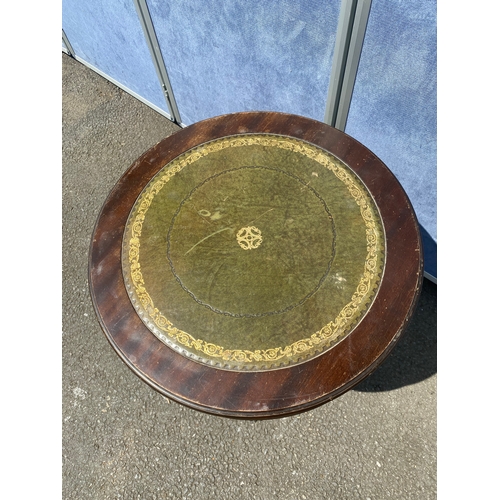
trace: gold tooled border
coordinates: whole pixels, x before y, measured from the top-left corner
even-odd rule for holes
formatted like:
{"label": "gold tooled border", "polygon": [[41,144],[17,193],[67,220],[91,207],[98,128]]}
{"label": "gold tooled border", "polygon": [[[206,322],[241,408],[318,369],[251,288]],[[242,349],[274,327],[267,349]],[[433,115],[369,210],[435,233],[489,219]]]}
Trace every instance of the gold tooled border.
{"label": "gold tooled border", "polygon": [[[124,268],[129,267],[132,286],[127,287],[130,293],[135,294],[146,314],[160,331],[153,328],[153,333],[167,345],[179,344],[225,364],[236,363],[268,362],[273,363],[280,360],[291,362],[291,358],[298,355],[307,356],[314,349],[313,353],[339,341],[349,333],[353,317],[356,320],[358,310],[364,298],[371,292],[375,292],[375,287],[379,283],[385,262],[382,258],[377,266],[377,248],[380,244],[372,209],[364,193],[356,184],[346,167],[336,158],[318,147],[290,137],[267,134],[253,134],[242,136],[231,136],[206,143],[183,154],[170,162],[171,166],[148,185],[141,196],[139,205],[133,207],[125,233],[125,241],[130,234],[128,258],[123,260]],[[154,198],[171,178],[187,166],[212,153],[230,147],[248,146],[249,145],[272,146],[297,152],[317,162],[334,173],[346,186],[359,207],[366,226],[367,252],[363,275],[349,303],[345,305],[337,317],[312,335],[286,346],[254,351],[229,349],[195,338],[190,334],[175,327],[155,306],[146,289],[139,260],[140,252],[140,237],[145,216]],[[385,236],[381,252],[385,254]]]}

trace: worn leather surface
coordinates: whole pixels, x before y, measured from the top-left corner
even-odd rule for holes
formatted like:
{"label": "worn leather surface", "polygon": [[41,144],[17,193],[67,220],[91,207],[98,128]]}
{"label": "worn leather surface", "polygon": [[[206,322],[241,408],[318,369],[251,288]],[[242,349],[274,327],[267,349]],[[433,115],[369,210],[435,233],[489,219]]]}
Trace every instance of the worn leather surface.
{"label": "worn leather surface", "polygon": [[376,205],[354,172],[329,153],[296,139],[262,134],[212,141],[186,153],[165,166],[146,187],[132,209],[124,237],[122,263],[127,289],[135,308],[147,326],[164,342],[197,361],[233,370],[260,370],[273,369],[308,360],[339,342],[355,328],[374,299],[384,262],[385,237]]}

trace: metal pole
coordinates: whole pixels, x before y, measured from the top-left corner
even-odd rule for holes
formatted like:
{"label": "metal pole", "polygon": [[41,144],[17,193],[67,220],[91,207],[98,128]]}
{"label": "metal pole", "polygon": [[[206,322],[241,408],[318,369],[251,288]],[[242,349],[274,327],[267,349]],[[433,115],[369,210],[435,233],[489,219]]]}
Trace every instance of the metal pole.
{"label": "metal pole", "polygon": [[69,55],[74,58],[75,57],[75,53],[63,29],[62,32],[62,39],[67,49]]}
{"label": "metal pole", "polygon": [[356,9],[357,0],[342,0],[339,16],[330,80],[325,111],[324,122],[335,127],[341,93],[347,59]]}
{"label": "metal pole", "polygon": [[337,113],[334,126],[344,132],[347,120],[352,97],[354,86],[367,26],[372,0],[358,0],[350,40],[349,47],[342,84]]}
{"label": "metal pole", "polygon": [[174,96],[166,68],[156,35],[146,0],[134,0],[134,2],[141,24],[152,58],[154,66],[161,84],[168,107],[173,121],[181,126],[181,118]]}

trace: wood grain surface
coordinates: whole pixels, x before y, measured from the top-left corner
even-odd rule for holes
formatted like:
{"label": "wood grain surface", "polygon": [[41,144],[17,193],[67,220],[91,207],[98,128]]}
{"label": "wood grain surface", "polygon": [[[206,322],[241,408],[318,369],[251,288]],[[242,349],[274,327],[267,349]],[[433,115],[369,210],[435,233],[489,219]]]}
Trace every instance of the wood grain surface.
{"label": "wood grain surface", "polygon": [[[149,385],[167,397],[195,409],[222,416],[245,418],[272,418],[301,412],[331,400],[350,389],[371,373],[384,360],[400,337],[413,313],[421,289],[423,273],[423,253],[416,216],[409,200],[397,179],[373,153],[357,141],[340,131],[320,122],[298,116],[268,112],[248,112],[216,117],[192,125],[166,138],[141,156],[125,173],[110,193],[97,220],[91,243],[89,259],[89,285],[96,312],[102,328],[111,344],[124,362]],[[270,133],[294,137],[314,144],[332,153],[349,166],[366,185],[379,209],[386,234],[386,266],[377,296],[363,320],[349,336],[325,353],[305,363],[282,369],[251,373],[220,370],[188,359],[162,343],[143,323],[130,302],[124,283],[121,260],[122,240],[128,216],[137,198],[151,178],[170,161],[189,149],[213,139],[247,133]]]}

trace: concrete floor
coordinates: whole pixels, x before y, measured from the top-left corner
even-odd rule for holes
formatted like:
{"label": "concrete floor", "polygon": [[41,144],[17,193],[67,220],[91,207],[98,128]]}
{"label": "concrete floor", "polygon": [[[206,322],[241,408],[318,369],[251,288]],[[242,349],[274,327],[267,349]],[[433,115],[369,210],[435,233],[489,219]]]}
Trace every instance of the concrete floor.
{"label": "concrete floor", "polygon": [[117,356],[103,334],[94,313],[88,289],[87,270],[91,233],[100,209],[109,191],[134,160],[163,138],[179,129],[170,121],[63,53],[63,355],[63,495],[63,499],[201,499],[321,500],[436,499],[436,285],[426,280],[415,315],[406,333],[384,364],[359,386],[334,401],[298,416],[266,421],[241,421],[206,415],[165,399],[133,374]]}

